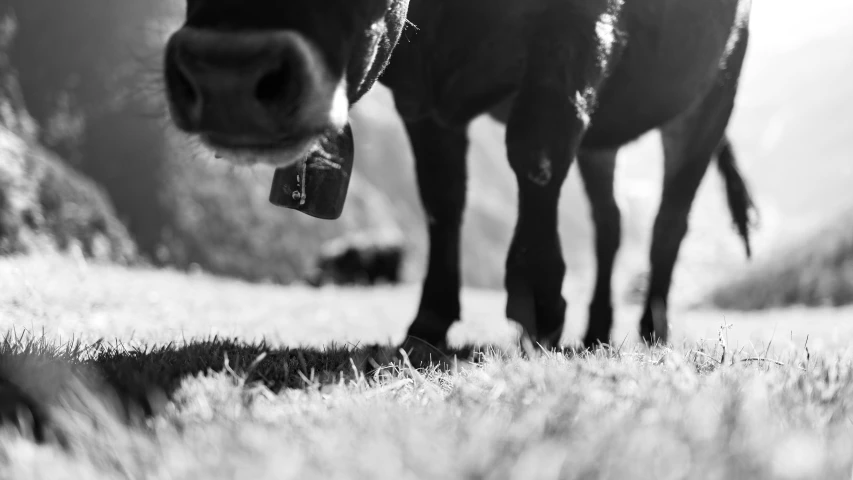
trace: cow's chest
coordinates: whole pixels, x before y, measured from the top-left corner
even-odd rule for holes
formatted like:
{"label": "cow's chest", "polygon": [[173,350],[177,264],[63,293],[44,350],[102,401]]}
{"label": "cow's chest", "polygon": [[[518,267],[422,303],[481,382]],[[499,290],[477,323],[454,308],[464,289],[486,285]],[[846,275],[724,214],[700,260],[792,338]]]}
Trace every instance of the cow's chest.
{"label": "cow's chest", "polygon": [[515,92],[524,73],[530,23],[524,19],[534,15],[528,4],[517,2],[497,2],[510,4],[512,8],[502,10],[486,0],[461,0],[451,5],[439,1],[438,8],[422,9],[416,3],[410,11],[409,20],[414,24],[402,36],[383,81],[393,91],[397,108],[404,118],[410,120],[431,116],[448,125],[463,126]]}

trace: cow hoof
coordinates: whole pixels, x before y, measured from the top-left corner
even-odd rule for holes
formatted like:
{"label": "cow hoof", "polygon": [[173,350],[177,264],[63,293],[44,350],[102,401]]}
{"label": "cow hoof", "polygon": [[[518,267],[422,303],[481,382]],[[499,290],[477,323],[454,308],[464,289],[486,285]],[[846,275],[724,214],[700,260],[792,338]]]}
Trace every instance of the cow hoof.
{"label": "cow hoof", "polygon": [[660,334],[651,330],[647,329],[641,329],[640,334],[642,341],[649,346],[657,346],[666,345],[668,342],[668,336],[666,333]]}
{"label": "cow hoof", "polygon": [[585,349],[595,349],[601,346],[605,346],[609,344],[611,340],[610,335],[613,322],[613,310],[611,305],[601,305],[591,304],[589,308],[588,329],[583,341]]}
{"label": "cow hoof", "polygon": [[418,318],[413,323],[408,330],[406,338],[400,347],[406,354],[408,359],[415,368],[424,368],[432,364],[441,360],[445,355],[444,351],[448,348],[446,338],[447,329],[437,326],[436,322],[425,320],[434,316],[419,314]]}
{"label": "cow hoof", "polygon": [[649,345],[664,344],[668,343],[668,317],[666,308],[660,301],[646,307],[640,322],[640,333],[642,340]]}
{"label": "cow hoof", "polygon": [[421,311],[409,328],[407,332],[407,343],[409,338],[423,345],[428,345],[434,348],[443,349],[447,347],[446,337],[449,329],[452,324],[456,319],[451,319],[432,312],[425,311]]}
{"label": "cow hoof", "polygon": [[442,361],[446,355],[443,350],[416,337],[407,337],[398,350],[403,352],[406,356],[400,356],[399,360],[410,363],[415,368],[426,368]]}
{"label": "cow hoof", "polygon": [[513,281],[508,278],[507,285],[508,298],[506,310],[506,317],[520,325],[521,329],[520,344],[523,351],[529,355],[535,351],[544,350],[549,351],[559,347],[563,331],[566,307],[566,301],[559,295],[555,298],[549,298],[537,297],[534,291],[523,281]]}
{"label": "cow hoof", "polygon": [[533,292],[523,281],[512,281],[507,279],[507,290],[508,296],[506,308],[506,318],[517,323],[521,328],[522,344],[524,337],[534,342],[537,338],[536,304]]}
{"label": "cow hoof", "polygon": [[592,351],[609,346],[609,342],[606,337],[600,335],[592,332],[588,332],[585,336],[583,340],[583,345],[586,350]]}

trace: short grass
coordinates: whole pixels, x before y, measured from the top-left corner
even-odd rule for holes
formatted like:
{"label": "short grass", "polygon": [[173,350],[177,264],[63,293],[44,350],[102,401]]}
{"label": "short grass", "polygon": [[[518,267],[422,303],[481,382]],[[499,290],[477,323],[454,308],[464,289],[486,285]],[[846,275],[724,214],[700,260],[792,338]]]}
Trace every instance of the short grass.
{"label": "short grass", "polygon": [[[67,260],[23,259],[0,260],[0,319],[9,331],[0,347],[0,419],[16,394],[30,396],[50,420],[45,444],[34,443],[25,416],[23,432],[7,423],[0,429],[0,478],[164,478],[165,479],[283,478],[849,479],[853,471],[853,352],[818,339],[830,335],[808,310],[797,313],[812,334],[807,344],[767,321],[763,344],[732,339],[737,328],[718,327],[708,341],[682,340],[674,348],[649,348],[628,340],[621,347],[592,354],[544,353],[528,360],[500,340],[444,367],[416,368],[404,358],[397,362],[393,343],[410,312],[404,310],[410,298],[394,299],[395,289],[379,290],[390,310],[371,309],[366,291],[313,292],[244,284],[205,277],[78,264]],[[157,334],[170,316],[178,319],[206,312],[213,323],[229,320],[240,330],[240,324],[268,317],[267,328],[300,339],[318,323],[347,339],[346,321],[378,324],[402,317],[385,328],[385,339],[301,347],[279,340],[265,342],[246,333],[238,338],[208,335],[202,328]],[[495,303],[495,297],[474,295],[469,312],[490,311],[479,303]],[[282,311],[284,327],[259,307],[262,302]],[[321,305],[350,302],[350,307],[323,313]],[[379,326],[364,337],[382,339]],[[149,316],[155,331],[144,328]]]}
{"label": "short grass", "polygon": [[[104,396],[61,393],[48,405],[68,449],[51,444],[39,446],[9,428],[0,434],[0,469],[4,478],[515,478],[613,478],[674,479],[849,478],[853,464],[853,424],[850,399],[853,394],[853,359],[847,355],[811,357],[805,349],[765,360],[767,352],[725,352],[720,344],[688,345],[671,349],[628,348],[589,355],[545,354],[531,360],[506,352],[489,351],[452,369],[415,369],[404,362],[378,369],[364,368],[369,349],[330,349],[324,352],[278,351],[257,346],[215,341],[132,353],[102,345],[89,350],[59,348],[59,356],[82,353],[87,364],[154,373],[153,378],[174,387],[170,402],[152,419],[127,425]],[[27,344],[6,344],[6,359]]]}

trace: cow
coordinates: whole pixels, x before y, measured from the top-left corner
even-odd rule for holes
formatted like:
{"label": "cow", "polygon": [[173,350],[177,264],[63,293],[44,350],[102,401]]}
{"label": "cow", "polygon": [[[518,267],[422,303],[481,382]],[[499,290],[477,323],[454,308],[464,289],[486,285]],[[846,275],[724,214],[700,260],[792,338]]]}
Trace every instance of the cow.
{"label": "cow", "polygon": [[415,153],[418,186],[428,222],[429,258],[419,309],[407,335],[435,346],[444,346],[449,327],[460,318],[460,233],[466,194],[467,125],[484,113],[506,124],[507,157],[518,183],[518,217],[505,265],[506,317],[520,324],[526,338],[547,348],[557,345],[562,336],[567,305],[561,293],[566,268],[557,231],[559,194],[572,162],[577,157],[596,223],[599,272],[585,343],[589,346],[608,342],[613,318],[610,289],[612,262],[619,244],[619,210],[614,200],[612,174],[618,149],[649,131],[660,130],[665,154],[663,193],[653,232],[650,281],[640,325],[640,336],[651,343],[668,341],[667,304],[673,270],[695,194],[713,157],[719,158],[736,218],[742,218],[751,203],[725,138],[748,42],[749,0],[187,0],[185,23],[172,35],[166,47],[164,76],[169,107],[174,124],[236,164],[270,163],[278,167],[270,200],[323,219],[339,216],[352,166],[353,138],[346,112],[378,81],[390,89]]}

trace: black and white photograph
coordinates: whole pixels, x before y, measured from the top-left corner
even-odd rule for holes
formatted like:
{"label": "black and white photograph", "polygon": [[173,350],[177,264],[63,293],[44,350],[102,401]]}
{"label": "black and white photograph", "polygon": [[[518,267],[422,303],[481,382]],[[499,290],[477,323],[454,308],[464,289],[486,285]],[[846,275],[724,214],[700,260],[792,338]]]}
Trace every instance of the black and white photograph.
{"label": "black and white photograph", "polygon": [[201,479],[672,480],[851,480],[853,466],[853,0],[748,0],[0,0],[0,480]]}

